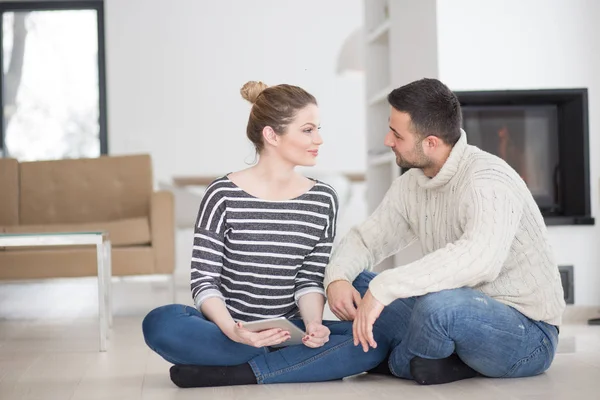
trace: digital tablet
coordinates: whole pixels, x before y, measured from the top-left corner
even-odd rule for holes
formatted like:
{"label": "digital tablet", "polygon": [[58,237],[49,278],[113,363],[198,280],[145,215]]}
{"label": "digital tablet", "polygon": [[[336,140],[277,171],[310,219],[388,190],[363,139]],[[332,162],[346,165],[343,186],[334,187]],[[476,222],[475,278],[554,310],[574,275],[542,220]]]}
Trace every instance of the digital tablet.
{"label": "digital tablet", "polygon": [[290,339],[280,344],[271,346],[269,347],[282,347],[300,344],[303,343],[302,339],[306,334],[299,328],[284,317],[248,322],[241,322],[244,328],[254,332],[259,332],[265,330],[278,328],[290,332]]}

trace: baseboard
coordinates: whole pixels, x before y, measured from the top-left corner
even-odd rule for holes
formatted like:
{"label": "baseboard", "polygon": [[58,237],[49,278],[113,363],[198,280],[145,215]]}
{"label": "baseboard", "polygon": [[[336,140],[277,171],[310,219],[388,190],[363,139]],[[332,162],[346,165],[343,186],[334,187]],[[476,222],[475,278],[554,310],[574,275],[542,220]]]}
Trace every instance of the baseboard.
{"label": "baseboard", "polygon": [[567,305],[567,306],[563,315],[563,324],[573,324],[577,325],[582,324],[587,324],[588,319],[596,318],[600,318],[600,306],[587,306]]}

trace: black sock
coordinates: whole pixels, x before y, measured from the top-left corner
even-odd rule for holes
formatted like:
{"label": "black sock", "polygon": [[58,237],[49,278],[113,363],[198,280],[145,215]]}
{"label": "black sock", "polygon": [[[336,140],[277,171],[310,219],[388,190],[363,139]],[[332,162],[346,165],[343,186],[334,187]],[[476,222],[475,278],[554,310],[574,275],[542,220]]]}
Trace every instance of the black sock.
{"label": "black sock", "polygon": [[459,358],[457,354],[453,354],[445,359],[427,359],[419,357],[414,357],[410,362],[410,371],[413,378],[416,382],[423,385],[442,384],[475,377],[479,374],[467,365]]}
{"label": "black sock", "polygon": [[240,365],[232,366],[206,366],[184,365],[173,365],[170,369],[170,376],[173,383],[179,387],[184,388],[200,387],[223,386],[242,385],[257,384],[255,375],[249,364],[245,363]]}
{"label": "black sock", "polygon": [[379,365],[372,369],[367,371],[369,373],[373,374],[377,374],[393,376],[389,368],[389,358],[385,357],[387,358],[379,364]]}

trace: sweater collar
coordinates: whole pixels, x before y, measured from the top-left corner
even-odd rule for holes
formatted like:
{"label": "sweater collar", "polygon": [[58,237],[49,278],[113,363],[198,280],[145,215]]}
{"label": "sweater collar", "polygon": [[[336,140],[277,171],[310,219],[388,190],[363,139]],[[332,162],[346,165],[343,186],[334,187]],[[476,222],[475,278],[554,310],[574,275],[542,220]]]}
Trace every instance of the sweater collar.
{"label": "sweater collar", "polygon": [[431,189],[441,187],[450,181],[454,176],[458,170],[460,162],[467,147],[467,140],[465,131],[461,128],[461,136],[451,151],[448,158],[438,173],[432,179],[426,176],[421,169],[417,169],[415,172],[417,176],[418,185],[426,189]]}

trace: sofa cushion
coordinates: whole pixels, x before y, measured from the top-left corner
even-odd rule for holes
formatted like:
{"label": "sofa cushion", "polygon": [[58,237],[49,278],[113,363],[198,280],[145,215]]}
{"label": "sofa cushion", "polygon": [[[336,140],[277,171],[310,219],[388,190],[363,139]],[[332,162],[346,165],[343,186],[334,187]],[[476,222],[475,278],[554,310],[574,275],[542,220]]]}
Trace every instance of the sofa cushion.
{"label": "sofa cushion", "polygon": [[[149,218],[134,218],[116,221],[72,224],[23,225],[9,226],[0,227],[0,231],[7,233],[34,233],[57,232],[82,232],[107,231],[112,245],[114,247],[136,245],[146,245],[151,243]],[[17,250],[20,248],[14,247],[10,247],[5,250]]]}
{"label": "sofa cushion", "polygon": [[4,159],[0,158],[0,225],[14,225],[18,224],[19,218],[19,174],[18,161],[14,159]]}
{"label": "sofa cushion", "polygon": [[151,160],[149,155],[134,155],[130,156],[102,156],[97,158],[28,162],[19,163],[20,182],[19,225],[72,224],[94,221],[110,221],[149,216],[151,194],[153,189]]}

